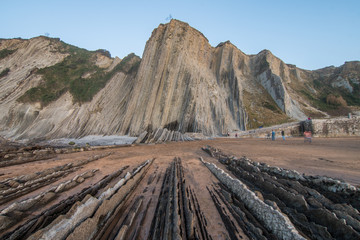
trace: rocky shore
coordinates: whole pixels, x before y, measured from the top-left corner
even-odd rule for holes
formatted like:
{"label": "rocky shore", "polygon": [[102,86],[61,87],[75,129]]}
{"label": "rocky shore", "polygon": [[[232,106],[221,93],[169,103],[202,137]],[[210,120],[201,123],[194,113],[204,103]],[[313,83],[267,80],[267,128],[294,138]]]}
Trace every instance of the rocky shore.
{"label": "rocky shore", "polygon": [[[358,239],[360,235],[360,191],[358,187],[332,177],[304,174],[297,171],[256,161],[248,157],[235,155],[227,150],[229,146],[237,147],[240,145],[230,145],[224,140],[201,141],[120,147],[62,151],[50,148],[25,148],[21,146],[12,146],[13,152],[2,153],[0,174],[0,239],[180,239]],[[18,154],[12,159],[3,157],[16,152],[29,152],[29,161],[19,158]],[[232,139],[230,144],[239,143]]]}

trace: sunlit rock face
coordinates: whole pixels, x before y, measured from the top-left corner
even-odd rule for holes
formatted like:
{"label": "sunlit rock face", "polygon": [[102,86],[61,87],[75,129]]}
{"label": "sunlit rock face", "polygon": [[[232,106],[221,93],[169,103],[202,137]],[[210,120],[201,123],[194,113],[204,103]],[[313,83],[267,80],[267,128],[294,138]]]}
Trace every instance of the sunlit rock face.
{"label": "sunlit rock face", "polygon": [[[220,135],[235,130],[240,130],[279,123],[294,119],[302,120],[308,115],[313,114],[326,116],[326,113],[316,108],[308,97],[320,95],[319,89],[313,86],[314,80],[323,79],[328,85],[355,94],[360,79],[358,62],[349,62],[338,68],[330,67],[314,71],[300,69],[293,65],[286,64],[266,49],[255,55],[247,55],[228,41],[213,47],[202,33],[183,22],[174,19],[169,24],[160,24],[152,33],[146,45],[142,58],[132,56],[126,59],[112,58],[107,51],[91,52],[91,68],[96,67],[105,73],[113,73],[104,86],[87,101],[81,102],[76,101],[70,87],[64,89],[59,97],[47,104],[19,100],[28,90],[45,84],[44,76],[37,71],[62,62],[73,53],[59,50],[61,45],[59,40],[42,37],[25,40],[20,39],[0,40],[0,51],[11,51],[0,59],[0,127],[1,135],[10,138],[20,139],[78,137],[90,135],[126,135],[137,136],[145,131],[153,132],[162,127],[171,131],[201,133],[205,135]],[[94,75],[94,71],[90,69],[81,75],[81,81],[86,81]]]}

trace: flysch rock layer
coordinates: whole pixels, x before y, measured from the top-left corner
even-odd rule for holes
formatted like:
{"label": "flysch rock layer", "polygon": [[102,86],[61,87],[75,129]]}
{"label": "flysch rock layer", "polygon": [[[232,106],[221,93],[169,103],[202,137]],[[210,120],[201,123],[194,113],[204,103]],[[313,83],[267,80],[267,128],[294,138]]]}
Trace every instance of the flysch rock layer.
{"label": "flysch rock layer", "polygon": [[[137,174],[142,171],[144,167],[145,167],[153,161],[147,160],[137,168],[132,173],[128,172],[125,177],[121,179],[113,186],[96,198],[89,195],[81,202],[75,203],[67,215],[59,216],[53,223],[29,237],[28,239],[63,239],[68,238],[72,239],[71,235],[79,235],[77,228],[80,233],[81,239],[90,239],[97,230],[95,226],[108,218],[127,193],[120,191],[124,188],[128,192],[131,185],[138,180]],[[132,183],[124,185],[130,180]],[[79,236],[74,238],[79,240]],[[81,230],[85,227],[86,231]]]}
{"label": "flysch rock layer", "polygon": [[251,210],[255,214],[257,218],[261,219],[265,225],[267,229],[272,230],[275,235],[280,239],[286,239],[290,240],[298,239],[305,240],[305,238],[300,235],[287,217],[278,210],[270,206],[265,203],[253,192],[248,189],[240,180],[232,178],[232,177],[214,164],[206,162],[201,157],[200,159],[216,177],[224,184],[238,197],[243,201],[247,208]]}
{"label": "flysch rock layer", "polygon": [[[186,23],[173,19],[169,24],[161,24],[153,32],[146,45],[138,70],[130,73],[118,72],[107,82],[106,86],[95,95],[90,102],[74,103],[72,95],[67,91],[58,99],[46,106],[36,103],[22,103],[17,100],[28,90],[41,84],[43,80],[36,70],[61,62],[67,55],[56,50],[59,43],[48,38],[40,37],[27,40],[16,39],[0,41],[0,49],[17,49],[14,53],[0,60],[0,71],[9,68],[9,73],[0,80],[0,134],[8,138],[19,139],[79,137],[90,135],[125,135],[138,136],[145,131],[152,132],[159,128],[166,128],[170,131],[202,133],[207,136],[221,134],[234,130],[245,130],[251,122],[261,123],[269,119],[289,118],[305,119],[304,111],[327,115],[318,110],[297,93],[297,86],[306,86],[306,81],[312,81],[315,77],[335,74],[338,68],[333,68],[314,71],[307,71],[285,63],[276,57],[269,51],[265,50],[256,55],[246,55],[228,41],[212,47],[202,33],[191,27]],[[101,55],[96,64],[108,72],[122,61]],[[348,66],[352,72],[359,68],[357,62],[345,63],[340,72]],[[357,83],[358,79],[355,73],[352,83]],[[84,79],[90,74],[84,74]]]}

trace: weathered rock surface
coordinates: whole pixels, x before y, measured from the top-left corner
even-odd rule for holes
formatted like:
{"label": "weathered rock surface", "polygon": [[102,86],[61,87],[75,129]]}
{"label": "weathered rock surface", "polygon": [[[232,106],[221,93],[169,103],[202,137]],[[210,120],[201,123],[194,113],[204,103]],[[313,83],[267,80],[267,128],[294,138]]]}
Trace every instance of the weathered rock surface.
{"label": "weathered rock surface", "polygon": [[[152,146],[134,146],[133,152],[127,148],[112,149],[111,153],[105,149],[97,150],[96,155],[91,152],[58,154],[57,159],[64,162],[58,165],[52,159],[42,160],[53,167],[21,176],[14,174],[0,182],[1,205],[0,210],[0,239],[202,239],[333,239],[358,239],[360,235],[359,189],[340,181],[324,177],[303,175],[297,172],[256,162],[244,157],[238,158],[224,153],[218,149],[210,147],[202,148],[213,157],[206,156],[199,147],[191,151],[182,151],[183,160],[177,156],[179,143]],[[165,138],[164,129],[158,129],[154,134],[160,139]],[[25,162],[19,166],[10,166],[14,168],[30,168],[31,163]],[[26,196],[21,193],[26,187],[31,188]],[[19,194],[10,198],[9,190]],[[181,143],[188,146],[200,143]],[[37,189],[37,183],[46,183]],[[66,176],[64,171],[74,170]],[[147,158],[138,157],[139,152]],[[50,180],[57,175],[57,181]],[[150,152],[153,159],[144,161],[150,157]],[[150,148],[155,150],[145,153]]]}
{"label": "weathered rock surface", "polygon": [[[359,219],[359,205],[357,201],[359,198],[360,189],[340,181],[318,176],[311,176],[301,175],[295,171],[288,170],[277,167],[272,167],[265,164],[254,162],[244,157],[239,159],[233,156],[226,155],[217,149],[208,146],[202,149],[220,161],[223,164],[237,177],[233,178],[215,165],[207,162],[203,161],[206,166],[216,175],[218,179],[230,189],[233,193],[239,197],[249,209],[253,208],[257,204],[267,204],[268,207],[258,207],[255,209],[262,209],[262,213],[253,212],[261,216],[256,215],[265,225],[269,229],[276,225],[276,230],[271,230],[281,239],[290,239],[303,238],[300,236],[305,236],[311,239],[356,239],[360,237],[358,229]],[[287,228],[280,231],[281,235],[277,232],[279,229],[277,224],[272,221],[279,222],[284,220],[282,215],[277,215],[276,211],[286,214],[285,218],[288,225],[283,223],[281,226]],[[275,211],[275,213],[270,214],[272,218],[266,218],[268,211]],[[261,193],[262,199],[255,194],[258,190]],[[288,230],[296,228],[299,232]]]}
{"label": "weathered rock surface", "polygon": [[[276,57],[270,51],[265,50],[256,55],[246,55],[228,41],[212,47],[204,36],[186,23],[173,19],[170,23],[160,25],[153,32],[147,43],[141,60],[137,57],[132,57],[125,71],[115,72],[103,88],[93,96],[91,101],[78,103],[69,91],[65,91],[55,100],[46,105],[36,102],[19,102],[18,100],[28,90],[43,84],[44,80],[38,70],[61,62],[70,54],[59,51],[60,41],[43,37],[34,38],[29,40],[14,39],[10,40],[0,40],[0,50],[14,50],[11,54],[0,60],[0,72],[7,72],[0,80],[0,134],[8,138],[25,139],[44,138],[79,137],[89,135],[127,135],[138,136],[145,131],[152,132],[159,128],[180,132],[197,132],[207,135],[223,134],[236,129],[241,130],[266,124],[271,125],[280,121],[285,121],[289,118],[302,119],[308,114],[327,115],[315,107],[308,95],[314,97],[320,89],[315,89],[320,80],[336,89],[344,89],[347,93],[351,92],[357,99],[360,67],[359,62],[349,62],[338,68],[333,67],[312,71],[306,71],[285,63]],[[123,60],[111,58],[109,54],[97,54],[94,61],[95,65],[109,72],[121,64]],[[89,70],[80,77],[85,80],[92,76],[93,72]]]}
{"label": "weathered rock surface", "polygon": [[169,131],[168,129],[164,128],[159,128],[154,131],[150,133],[146,131],[140,134],[138,138],[135,142],[136,143],[160,143],[172,141],[192,141],[195,140],[185,134],[180,133],[182,132],[174,131]]}
{"label": "weathered rock surface", "polygon": [[258,198],[255,193],[248,189],[247,186],[237,179],[232,178],[229,174],[225,173],[223,170],[218,168],[215,164],[211,164],[202,160],[203,162],[217,178],[231,190],[239,199],[243,201],[246,207],[254,213],[254,215],[264,223],[265,227],[274,232],[275,235],[280,239],[304,239],[296,230],[288,218],[284,216],[281,212],[271,206],[267,205],[264,201]]}

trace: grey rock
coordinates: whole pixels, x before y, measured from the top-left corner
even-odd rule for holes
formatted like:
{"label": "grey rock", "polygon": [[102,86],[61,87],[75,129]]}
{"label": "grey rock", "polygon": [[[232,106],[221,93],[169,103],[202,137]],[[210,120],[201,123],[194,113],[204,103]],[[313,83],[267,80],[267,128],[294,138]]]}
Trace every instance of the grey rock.
{"label": "grey rock", "polygon": [[[45,106],[40,103],[21,102],[17,101],[26,91],[43,83],[43,76],[32,70],[53,66],[63,61],[69,54],[55,49],[61,49],[61,43],[40,37],[27,40],[19,39],[2,39],[2,46],[18,50],[5,59],[0,60],[2,68],[12,68],[0,83],[0,128],[5,137],[19,139],[78,137],[92,135],[125,135],[138,136],[145,131],[152,132],[171,125],[171,131],[200,133],[207,136],[221,135],[233,129],[244,130],[255,122],[263,122],[269,119],[279,119],[279,114],[283,118],[303,119],[307,111],[326,116],[327,114],[318,109],[291,87],[293,82],[313,93],[316,89],[308,86],[321,75],[325,84],[336,78],[335,85],[351,90],[349,82],[358,83],[358,62],[348,62],[338,68],[329,68],[312,71],[303,70],[292,65],[286,64],[266,49],[255,55],[247,55],[229,42],[220,43],[217,47],[212,47],[204,35],[184,22],[173,20],[167,24],[160,24],[153,32],[146,44],[142,59],[134,57],[129,60],[131,66],[138,66],[133,72],[123,71],[116,72],[103,88],[88,102],[81,104],[77,103],[69,91],[64,93],[56,100]],[[95,65],[107,72],[113,70],[122,60],[104,55],[101,60],[95,56]],[[262,105],[264,101],[252,101],[256,99],[264,99],[265,94],[269,96],[271,108],[278,108],[282,112],[272,111]],[[176,134],[171,138],[175,141],[183,141],[185,136]],[[82,77],[86,80],[92,73],[85,73]],[[40,156],[50,152],[34,152]],[[265,119],[263,113],[266,109],[268,113]],[[359,136],[360,130],[353,131]],[[356,76],[349,76],[353,71]],[[156,142],[160,136],[155,136]],[[10,155],[4,156],[10,160]],[[251,103],[252,108],[246,107]]]}
{"label": "grey rock", "polygon": [[145,131],[140,134],[135,142],[137,144],[142,143],[147,135],[148,133],[149,132]]}

